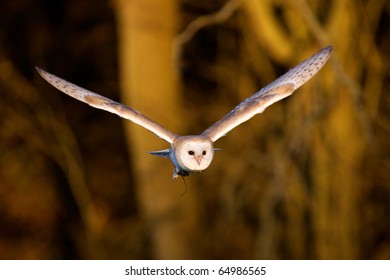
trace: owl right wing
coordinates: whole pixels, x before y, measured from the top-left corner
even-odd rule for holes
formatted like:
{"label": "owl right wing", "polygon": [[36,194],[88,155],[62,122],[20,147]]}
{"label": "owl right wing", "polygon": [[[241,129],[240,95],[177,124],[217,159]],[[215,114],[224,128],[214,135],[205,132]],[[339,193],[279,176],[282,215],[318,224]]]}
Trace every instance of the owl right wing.
{"label": "owl right wing", "polygon": [[229,113],[227,115],[204,131],[201,135],[208,137],[214,142],[239,125],[253,117],[255,115],[263,112],[267,107],[280,100],[292,94],[293,92],[310,79],[323,67],[330,57],[332,50],[332,46],[328,46],[296,66],[261,90],[246,99],[238,105]]}
{"label": "owl right wing", "polygon": [[59,90],[68,95],[93,107],[107,111],[129,120],[143,127],[152,132],[159,137],[172,144],[177,135],[171,132],[159,124],[145,116],[139,112],[120,103],[114,101],[95,93],[80,87],[65,80],[36,67],[36,69],[43,78],[48,82]]}

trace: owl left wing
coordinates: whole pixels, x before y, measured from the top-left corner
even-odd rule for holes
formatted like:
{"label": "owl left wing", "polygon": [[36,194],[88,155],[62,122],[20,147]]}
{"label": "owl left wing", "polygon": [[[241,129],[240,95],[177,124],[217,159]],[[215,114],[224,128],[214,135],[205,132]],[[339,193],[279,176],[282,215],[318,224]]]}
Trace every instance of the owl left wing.
{"label": "owl left wing", "polygon": [[328,46],[299,64],[277,79],[256,93],[246,99],[234,108],[233,110],[220,120],[212,125],[201,134],[202,135],[210,138],[214,142],[242,123],[250,119],[255,115],[263,112],[267,107],[280,100],[292,94],[297,89],[310,79],[323,67],[330,57],[332,50],[332,46]]}
{"label": "owl left wing", "polygon": [[95,108],[101,109],[115,114],[121,117],[129,120],[145,128],[161,138],[172,144],[177,135],[173,133],[158,123],[154,121],[137,111],[118,102],[112,100],[93,92],[78,86],[65,80],[36,67],[36,69],[43,78],[48,82],[59,90],[66,94]]}

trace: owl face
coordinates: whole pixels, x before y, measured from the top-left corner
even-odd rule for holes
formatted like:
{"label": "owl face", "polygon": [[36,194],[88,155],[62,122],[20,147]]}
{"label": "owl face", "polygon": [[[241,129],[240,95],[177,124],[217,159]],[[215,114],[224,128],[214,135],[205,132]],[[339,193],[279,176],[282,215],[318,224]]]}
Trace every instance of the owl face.
{"label": "owl face", "polygon": [[207,168],[210,164],[213,158],[214,152],[213,144],[208,138],[199,136],[186,136],[176,143],[175,142],[174,151],[177,163],[180,169],[187,171],[201,171]]}

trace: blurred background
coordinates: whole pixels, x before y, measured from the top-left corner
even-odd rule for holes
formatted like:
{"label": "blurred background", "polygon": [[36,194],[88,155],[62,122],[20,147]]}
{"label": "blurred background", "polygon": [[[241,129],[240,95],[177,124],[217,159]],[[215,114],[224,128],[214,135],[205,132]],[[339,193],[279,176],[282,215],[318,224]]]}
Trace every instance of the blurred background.
{"label": "blurred background", "polygon": [[[312,0],[83,0],[1,0],[0,8],[0,259],[390,259],[390,105],[389,78],[390,52],[390,1],[338,0],[326,1]],[[59,92],[44,81],[35,70],[37,66],[90,90],[131,106],[178,134],[198,134],[227,113],[237,104],[306,58],[330,44],[335,48],[331,60],[317,75],[292,96],[272,106],[218,141],[215,146],[222,149],[206,171],[186,177],[187,193],[182,179],[172,180],[173,166],[168,159],[151,156],[146,152],[168,148],[168,144],[144,129],[109,113],[92,108]]]}

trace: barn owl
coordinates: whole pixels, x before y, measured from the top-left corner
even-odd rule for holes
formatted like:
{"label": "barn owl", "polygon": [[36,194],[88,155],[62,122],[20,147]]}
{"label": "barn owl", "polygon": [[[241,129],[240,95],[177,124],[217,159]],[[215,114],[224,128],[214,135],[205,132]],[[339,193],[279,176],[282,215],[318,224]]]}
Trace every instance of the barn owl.
{"label": "barn owl", "polygon": [[62,92],[93,107],[107,111],[129,120],[147,129],[170,144],[170,148],[149,153],[153,155],[169,158],[174,163],[174,169],[173,178],[180,176],[187,176],[192,172],[199,172],[208,168],[213,159],[215,149],[213,146],[214,142],[242,123],[248,120],[257,114],[261,113],[270,105],[290,95],[297,89],[311,78],[323,67],[330,57],[332,50],[332,46],[328,46],[299,64],[271,83],[246,99],[239,104],[229,113],[217,122],[212,125],[199,135],[180,136],[173,133],[161,125],[133,109],[64,80],[37,67],[36,68],[40,75],[48,82]]}

